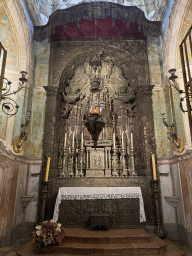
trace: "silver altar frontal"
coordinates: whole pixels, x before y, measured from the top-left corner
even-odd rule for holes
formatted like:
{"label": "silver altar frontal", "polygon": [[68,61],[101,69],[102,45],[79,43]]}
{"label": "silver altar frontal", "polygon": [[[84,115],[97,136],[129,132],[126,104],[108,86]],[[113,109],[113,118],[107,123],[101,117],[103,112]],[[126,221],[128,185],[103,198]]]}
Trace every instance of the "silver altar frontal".
{"label": "silver altar frontal", "polygon": [[105,200],[106,199],[112,199],[139,198],[140,216],[140,222],[145,222],[146,220],[143,199],[141,189],[140,187],[61,187],[59,189],[56,201],[53,218],[54,221],[57,221],[59,216],[59,206],[62,200],[86,200],[101,199]]}

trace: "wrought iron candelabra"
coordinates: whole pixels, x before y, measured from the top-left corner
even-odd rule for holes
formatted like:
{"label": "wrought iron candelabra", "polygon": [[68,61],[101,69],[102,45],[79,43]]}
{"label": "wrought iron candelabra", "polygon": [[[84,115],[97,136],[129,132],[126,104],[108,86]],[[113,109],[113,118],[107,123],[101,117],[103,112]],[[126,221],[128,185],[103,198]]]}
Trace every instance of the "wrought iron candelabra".
{"label": "wrought iron candelabra", "polygon": [[11,95],[16,94],[21,90],[24,88],[24,84],[29,80],[26,78],[27,72],[25,71],[21,71],[22,76],[23,77],[19,78],[19,86],[18,90],[14,91],[14,89],[11,93],[11,86],[12,82],[5,78],[3,78],[3,85],[1,97],[2,105],[2,109],[4,113],[10,117],[14,116],[18,111],[19,107],[19,106],[16,101],[11,98]]}

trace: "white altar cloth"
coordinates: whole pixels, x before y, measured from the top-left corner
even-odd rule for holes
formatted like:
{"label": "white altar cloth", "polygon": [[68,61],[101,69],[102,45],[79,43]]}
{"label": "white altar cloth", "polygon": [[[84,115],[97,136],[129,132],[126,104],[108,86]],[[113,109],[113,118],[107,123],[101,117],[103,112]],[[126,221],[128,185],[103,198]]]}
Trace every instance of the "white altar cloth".
{"label": "white altar cloth", "polygon": [[143,200],[141,189],[140,187],[60,187],[58,193],[56,200],[55,209],[54,208],[53,220],[57,222],[59,215],[59,204],[60,204],[62,200],[72,200],[103,199],[111,199],[132,198],[139,198],[140,206],[140,222],[145,222],[146,220],[144,209],[144,205]]}

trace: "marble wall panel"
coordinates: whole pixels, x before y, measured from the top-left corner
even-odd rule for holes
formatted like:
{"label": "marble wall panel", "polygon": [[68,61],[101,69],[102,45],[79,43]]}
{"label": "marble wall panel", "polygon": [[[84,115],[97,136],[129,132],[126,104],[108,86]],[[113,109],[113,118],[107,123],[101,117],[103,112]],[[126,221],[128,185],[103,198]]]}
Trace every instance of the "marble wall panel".
{"label": "marble wall panel", "polygon": [[189,232],[192,232],[192,214],[191,216],[192,210],[192,176],[191,172],[192,168],[192,157],[182,161],[180,164],[180,173],[182,184],[181,183],[182,187],[183,198],[185,213],[186,223],[186,227]]}
{"label": "marble wall panel", "polygon": [[27,195],[30,196],[34,196],[34,197],[31,202],[27,205],[25,215],[25,222],[36,222],[37,214],[38,193],[39,191],[39,172],[40,174],[41,165],[33,164],[30,165],[29,173],[28,190]]}
{"label": "marble wall panel", "polygon": [[[160,177],[161,195],[162,204],[163,214],[163,220],[164,224],[172,224],[176,223],[176,220],[175,211],[172,205],[167,201],[165,197],[168,196],[172,196],[173,194],[173,188],[172,184],[170,166],[168,165],[160,165],[159,167]],[[166,175],[161,175],[162,173],[166,173]]]}
{"label": "marble wall panel", "polygon": [[182,191],[183,201],[185,213],[186,227],[189,232],[191,232],[192,230],[192,216],[191,214],[192,210],[191,197],[190,192],[191,194],[191,181],[188,175],[187,176],[188,172],[191,172],[191,168],[192,168],[191,164],[191,160],[186,159],[186,160],[180,162],[179,167],[180,170],[181,184]]}
{"label": "marble wall panel", "polygon": [[19,166],[19,170],[17,184],[16,196],[15,203],[14,218],[13,222],[13,226],[15,226],[23,222],[23,213],[24,215],[23,208],[23,204],[21,200],[21,196],[24,196],[26,193],[26,187],[27,169],[27,164],[20,163]]}
{"label": "marble wall panel", "polygon": [[174,194],[177,198],[178,196],[178,201],[176,211],[177,209],[177,220],[178,224],[185,228],[186,228],[185,217],[183,202],[183,199],[181,186],[181,182],[179,169],[179,165],[177,164],[173,164],[172,167],[172,173],[174,185]]}
{"label": "marble wall panel", "polygon": [[2,109],[0,105],[0,138],[3,140],[5,140],[6,136],[7,122],[8,116],[4,114],[4,111],[3,113]]}

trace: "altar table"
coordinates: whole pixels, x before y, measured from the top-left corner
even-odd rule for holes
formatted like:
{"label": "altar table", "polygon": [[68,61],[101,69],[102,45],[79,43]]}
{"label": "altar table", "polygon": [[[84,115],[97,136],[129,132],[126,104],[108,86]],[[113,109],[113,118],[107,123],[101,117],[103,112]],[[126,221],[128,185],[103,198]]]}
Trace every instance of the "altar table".
{"label": "altar table", "polygon": [[60,187],[58,193],[57,197],[53,216],[53,220],[57,222],[58,221],[59,213],[59,204],[60,204],[62,200],[84,200],[91,199],[89,200],[98,199],[112,199],[133,198],[139,198],[140,206],[140,222],[145,222],[146,220],[143,199],[141,189],[140,187]]}

